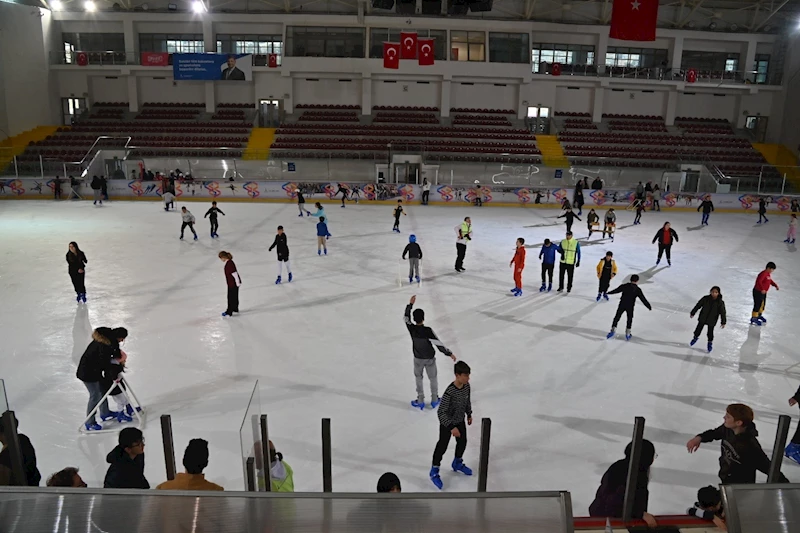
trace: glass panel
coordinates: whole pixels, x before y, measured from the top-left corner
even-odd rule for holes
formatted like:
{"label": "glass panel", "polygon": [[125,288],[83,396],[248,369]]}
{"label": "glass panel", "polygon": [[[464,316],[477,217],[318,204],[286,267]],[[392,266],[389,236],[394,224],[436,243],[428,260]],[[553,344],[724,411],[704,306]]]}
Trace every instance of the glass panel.
{"label": "glass panel", "polygon": [[540,109],[539,107],[539,117],[542,118],[549,118],[549,108],[545,107],[541,107]]}
{"label": "glass panel", "polygon": [[259,418],[261,414],[261,404],[259,386],[259,382],[256,381],[245,411],[244,417],[240,429],[240,438],[243,475],[243,484],[244,490],[247,490],[247,459],[251,457],[255,458],[256,482],[256,491],[265,491],[265,471],[263,463],[263,457],[261,452],[260,427]]}
{"label": "glass panel", "polygon": [[1,414],[9,410],[9,408],[4,382],[4,380],[0,379],[0,414]]}

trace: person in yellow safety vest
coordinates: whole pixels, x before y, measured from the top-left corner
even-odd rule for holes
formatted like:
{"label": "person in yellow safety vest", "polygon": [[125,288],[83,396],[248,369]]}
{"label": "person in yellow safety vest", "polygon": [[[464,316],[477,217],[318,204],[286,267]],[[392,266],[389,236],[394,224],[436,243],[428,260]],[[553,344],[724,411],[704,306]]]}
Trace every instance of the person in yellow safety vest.
{"label": "person in yellow safety vest", "polygon": [[572,232],[568,231],[564,240],[558,245],[557,250],[561,256],[559,268],[559,286],[557,292],[563,292],[564,286],[564,282],[565,272],[567,275],[567,293],[571,292],[573,281],[574,268],[580,267],[581,252],[579,242],[573,238]]}
{"label": "person in yellow safety vest", "polygon": [[455,231],[457,235],[457,257],[455,265],[455,269],[457,272],[461,272],[465,270],[463,267],[463,263],[467,248],[467,242],[472,239],[471,218],[466,216],[463,223],[455,227]]}
{"label": "person in yellow safety vest", "polygon": [[269,443],[270,463],[270,479],[272,492],[294,492],[293,479],[293,471],[291,467],[283,461],[283,457],[281,453],[277,451],[274,445],[270,439]]}

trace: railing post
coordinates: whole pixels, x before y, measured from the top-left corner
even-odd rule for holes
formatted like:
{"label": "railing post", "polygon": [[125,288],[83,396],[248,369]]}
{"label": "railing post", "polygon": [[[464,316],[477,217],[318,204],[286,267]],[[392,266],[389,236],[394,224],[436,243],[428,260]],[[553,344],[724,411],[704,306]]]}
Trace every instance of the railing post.
{"label": "railing post", "polygon": [[40,169],[41,179],[44,180],[44,173],[43,166],[43,162],[41,154],[39,155]]}
{"label": "railing post", "polygon": [[262,458],[264,467],[265,487],[265,491],[270,492],[271,490],[271,465],[269,449],[269,439],[267,419],[267,415],[261,414],[259,418],[260,429],[261,447]]}
{"label": "railing post", "polygon": [[256,492],[255,473],[255,458],[251,456],[247,458],[246,463],[247,488],[245,489],[249,492]]}
{"label": "railing post", "polygon": [[8,448],[10,457],[12,474],[15,482],[14,484],[18,486],[27,486],[27,478],[25,474],[22,452],[20,448],[17,430],[17,420],[13,411],[8,410],[3,413],[2,418],[5,433],[6,441],[4,448]]}
{"label": "railing post", "polygon": [[163,414],[160,418],[161,428],[166,470],[166,474],[167,480],[174,480],[176,475],[176,467],[174,449],[174,444],[172,431],[171,418],[170,414]]}
{"label": "railing post", "polygon": [[332,492],[332,476],[331,453],[331,422],[329,418],[322,418],[322,450],[323,484],[323,492]]}
{"label": "railing post", "polygon": [[639,465],[641,457],[643,436],[645,424],[645,419],[642,417],[635,417],[635,421],[632,438],[632,446],[628,469],[628,473],[624,497],[623,510],[623,514],[622,518],[624,523],[628,523],[632,517],[634,503],[639,473]]}
{"label": "railing post", "polygon": [[784,194],[785,190],[786,177],[786,173],[784,173],[783,176],[783,180],[781,190],[781,194]]}
{"label": "railing post", "polygon": [[239,176],[238,171],[236,164],[236,160],[235,158],[231,161],[233,161],[234,175],[234,180],[238,180]]}
{"label": "railing post", "polygon": [[13,156],[15,171],[15,175],[17,178],[19,177],[18,164],[17,156],[15,155]]}
{"label": "railing post", "polygon": [[791,419],[788,415],[780,415],[778,421],[775,442],[773,449],[772,458],[768,474],[767,483],[778,483],[781,473],[781,466],[784,453],[784,449],[788,435]]}
{"label": "railing post", "polygon": [[491,429],[491,418],[482,418],[481,425],[480,456],[479,460],[478,481],[477,492],[486,492],[487,488],[489,456]]}
{"label": "railing post", "polygon": [[763,167],[764,166],[760,167],[758,183],[757,187],[757,191],[760,195],[761,190],[761,186],[763,173]]}

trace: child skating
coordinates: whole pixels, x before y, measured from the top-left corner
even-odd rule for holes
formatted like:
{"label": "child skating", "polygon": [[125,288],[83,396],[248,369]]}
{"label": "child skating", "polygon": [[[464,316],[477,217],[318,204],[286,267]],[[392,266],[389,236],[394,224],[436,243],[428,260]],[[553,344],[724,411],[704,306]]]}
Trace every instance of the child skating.
{"label": "child skating", "polygon": [[339,182],[337,192],[335,196],[338,196],[339,193],[343,194],[342,195],[341,204],[341,208],[345,208],[345,202],[348,198],[348,191],[344,184],[340,183]]}
{"label": "child skating", "polygon": [[[785,456],[796,463],[800,464],[800,425],[799,423],[790,442],[785,449]],[[800,386],[795,393],[788,401],[790,406],[796,406],[800,401]]]}
{"label": "child skating", "polygon": [[628,342],[632,337],[631,333],[635,303],[638,297],[649,310],[652,310],[651,304],[647,300],[638,285],[639,277],[636,273],[630,277],[630,282],[621,285],[607,294],[614,294],[621,293],[621,298],[610,331],[607,335],[608,340],[614,337],[616,328],[623,313],[625,313],[627,318],[625,338]]}
{"label": "child skating", "polygon": [[273,243],[270,247],[268,251],[271,251],[277,247],[278,274],[275,284],[280,284],[282,281],[282,268],[285,263],[288,275],[288,283],[293,280],[289,258],[289,251],[287,239],[283,226],[278,226],[276,235]]}
{"label": "child skating", "polygon": [[714,207],[713,203],[709,197],[705,197],[700,205],[697,210],[698,212],[702,210],[702,214],[701,225],[708,225],[708,221],[710,216],[710,213],[714,211]]}
{"label": "child skating", "polygon": [[455,456],[451,466],[454,472],[460,472],[468,476],[472,476],[472,470],[464,464],[463,457],[467,443],[467,433],[466,426],[472,424],[472,418],[471,395],[469,382],[471,369],[465,362],[459,361],[454,366],[455,379],[447,388],[441,400],[437,414],[439,421],[439,438],[434,451],[432,465],[429,475],[432,482],[439,490],[443,490],[443,483],[440,476],[440,464],[449,444],[451,436],[456,438]]}
{"label": "child skating", "polygon": [[565,213],[564,213],[556,218],[565,218],[566,226],[566,231],[571,233],[572,224],[573,226],[574,219],[581,221],[581,218],[573,212],[571,208],[568,208]]}
{"label": "child skating", "polygon": [[217,231],[219,226],[218,223],[217,213],[221,214],[225,217],[225,213],[220,210],[217,206],[217,202],[212,200],[212,207],[205,213],[204,218],[209,217],[210,225],[210,236],[213,238],[218,236]]}
{"label": "child skating", "polygon": [[640,202],[635,202],[635,212],[636,212],[633,224],[637,225],[641,224],[641,218],[642,214],[645,210],[644,202],[638,201]]}
{"label": "child skating", "polygon": [[550,239],[545,239],[544,243],[539,253],[539,257],[542,261],[541,274],[542,283],[539,292],[550,292],[552,289],[553,276],[557,249],[557,246],[550,241]]}
{"label": "child skating", "polygon": [[317,211],[313,213],[308,212],[311,217],[323,218],[324,217],[327,225],[328,218],[323,207],[322,206],[319,202],[316,202],[315,205]]}
{"label": "child skating", "polygon": [[296,190],[297,202],[299,212],[298,217],[303,217],[304,212],[306,216],[310,216],[310,212],[305,209],[305,200],[303,192],[302,187],[298,187]]}
{"label": "child skating", "polygon": [[754,304],[750,322],[752,325],[761,326],[767,322],[766,318],[762,314],[765,308],[767,295],[769,289],[774,286],[776,290],[779,290],[778,284],[772,280],[771,275],[776,269],[776,264],[773,262],[768,262],[764,270],[758,275],[752,292]]}
{"label": "child skating", "polygon": [[797,215],[793,213],[790,217],[788,225],[787,238],[783,242],[790,244],[794,244],[795,242],[797,232],[798,222]]}
{"label": "child skating", "polygon": [[409,237],[409,242],[404,249],[402,255],[402,259],[405,260],[408,254],[409,268],[408,279],[411,284],[415,278],[417,283],[420,283],[420,270],[419,266],[423,255],[421,248],[417,242],[416,236],[412,234]]}
{"label": "child skating", "polygon": [[327,255],[327,246],[326,244],[327,240],[331,235],[328,230],[325,217],[321,216],[319,221],[316,226],[317,230],[318,255],[322,255],[323,250],[325,255]]}
{"label": "child skating", "polygon": [[762,224],[762,218],[764,223],[766,223],[770,220],[766,217],[767,207],[767,203],[764,197],[759,199],[759,206],[758,210],[759,218],[757,224]]}
{"label": "child skating", "polygon": [[511,261],[509,266],[514,269],[513,277],[515,286],[510,292],[516,297],[522,296],[522,271],[524,270],[526,253],[524,245],[524,239],[519,237],[516,241],[516,248],[515,253]]}
{"label": "child skating", "polygon": [[609,250],[603,259],[601,259],[596,268],[599,281],[598,293],[596,299],[597,303],[600,301],[601,297],[608,301],[608,289],[610,285],[610,281],[617,275],[617,266],[613,257],[613,253]]}
{"label": "child skating", "polygon": [[400,233],[399,224],[401,215],[407,216],[403,209],[402,203],[402,199],[397,199],[397,205],[393,212],[394,216],[394,220],[393,231],[399,233]]}
{"label": "child skating", "polygon": [[591,237],[592,233],[599,228],[599,217],[592,207],[587,215],[587,223],[588,235],[587,239]]}
{"label": "child skating", "polygon": [[607,233],[611,239],[613,243],[614,240],[614,235],[616,227],[616,215],[613,208],[609,208],[604,217],[603,239],[605,238]]}
{"label": "child skating", "polygon": [[195,222],[195,218],[190,211],[189,212],[184,205],[181,209],[182,224],[181,229],[180,239],[183,240],[184,236],[184,229],[188,226],[194,236],[194,240],[197,240],[198,238],[193,226]]}
{"label": "child skating", "polygon": [[721,289],[717,286],[712,286],[710,293],[699,300],[690,313],[690,318],[694,318],[695,314],[699,311],[700,313],[697,326],[695,330],[689,346],[694,346],[698,339],[704,327],[707,327],[707,339],[708,337],[707,351],[710,353],[713,347],[714,333],[713,331],[718,321],[721,321],[721,328],[724,329],[727,321],[726,316],[726,308],[721,293]]}

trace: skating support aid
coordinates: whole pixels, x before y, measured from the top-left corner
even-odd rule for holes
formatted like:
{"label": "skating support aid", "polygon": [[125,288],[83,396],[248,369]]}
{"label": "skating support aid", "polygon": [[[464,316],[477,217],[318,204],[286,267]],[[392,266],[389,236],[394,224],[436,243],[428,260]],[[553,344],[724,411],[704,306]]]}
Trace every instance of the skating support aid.
{"label": "skating support aid", "polygon": [[135,427],[139,429],[143,428],[145,424],[145,409],[139,401],[129,384],[123,377],[115,381],[102,398],[80,425],[78,429],[80,434],[93,434],[116,433],[122,428],[122,424],[112,424],[108,429],[94,430],[91,431],[86,429],[85,424],[90,421],[94,422],[100,406],[105,401],[110,397],[111,391],[118,386],[120,386],[121,393],[132,407],[134,411],[129,415],[135,420],[131,423],[127,423],[124,427]]}

